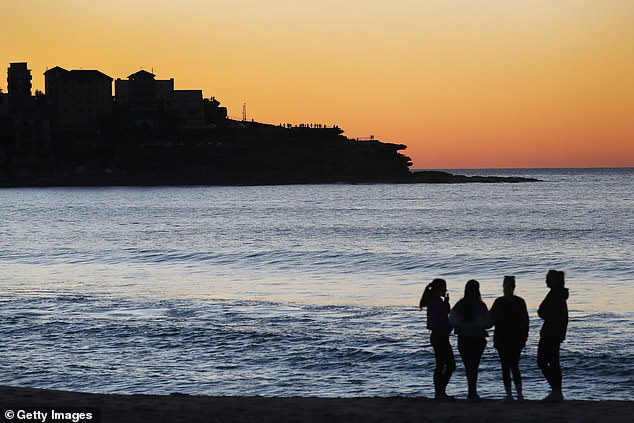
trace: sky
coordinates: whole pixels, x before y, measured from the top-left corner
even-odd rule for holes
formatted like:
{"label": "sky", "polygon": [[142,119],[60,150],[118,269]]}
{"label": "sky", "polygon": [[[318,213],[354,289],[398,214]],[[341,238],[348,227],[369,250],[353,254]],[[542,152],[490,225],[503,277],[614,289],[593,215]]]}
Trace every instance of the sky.
{"label": "sky", "polygon": [[[6,69],[10,62],[27,62],[32,70],[34,89],[44,89],[43,71],[56,66],[72,69],[97,69],[114,78],[124,78],[142,68],[154,72],[159,79],[175,78],[176,89],[202,89],[205,97],[215,96],[233,116],[242,117],[242,105],[246,102],[248,119],[269,123],[317,123],[341,126],[349,138],[374,136],[382,141],[405,144],[416,169],[551,167],[634,167],[634,1],[628,0],[228,0],[0,0],[3,19],[0,41],[0,66]],[[6,93],[6,77],[2,77],[0,86]]]}

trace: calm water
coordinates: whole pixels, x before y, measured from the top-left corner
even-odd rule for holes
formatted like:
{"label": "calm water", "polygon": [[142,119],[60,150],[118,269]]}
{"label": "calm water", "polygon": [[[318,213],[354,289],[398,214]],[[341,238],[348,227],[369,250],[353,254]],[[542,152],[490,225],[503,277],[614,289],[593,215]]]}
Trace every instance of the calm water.
{"label": "calm water", "polygon": [[[447,278],[453,303],[459,299],[466,279],[477,278],[488,306],[501,292],[502,275],[515,274],[518,281],[517,294],[526,299],[531,317],[531,335],[522,361],[526,396],[532,400],[546,395],[548,386],[534,363],[540,325],[535,310],[547,292],[543,279],[548,268],[565,269],[571,294],[569,335],[562,352],[565,394],[572,399],[634,399],[634,170],[521,170],[462,172],[535,176],[547,182],[531,184],[405,185],[325,185],[254,187],[49,189],[0,189],[0,338],[0,384],[97,392],[289,396],[432,396],[433,357],[423,314],[416,309],[424,285],[434,277]],[[490,341],[481,364],[480,389],[484,397],[500,398],[503,391],[497,357]],[[467,394],[464,372],[460,363],[447,391],[459,395]]]}

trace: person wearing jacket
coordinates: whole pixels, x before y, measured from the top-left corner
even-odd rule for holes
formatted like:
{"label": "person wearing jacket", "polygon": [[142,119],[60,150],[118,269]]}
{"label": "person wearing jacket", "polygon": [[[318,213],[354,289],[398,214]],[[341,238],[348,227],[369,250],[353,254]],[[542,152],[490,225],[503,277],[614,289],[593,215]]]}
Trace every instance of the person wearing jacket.
{"label": "person wearing jacket", "polygon": [[477,392],[478,369],[482,355],[486,346],[487,328],[493,327],[493,321],[485,303],[481,299],[479,282],[475,280],[469,280],[465,287],[464,297],[454,307],[450,312],[449,321],[458,336],[458,348],[465,368],[468,384],[468,391],[467,400],[471,402],[477,402],[480,398]]}
{"label": "person wearing jacket", "polygon": [[491,309],[491,314],[495,325],[494,338],[494,347],[498,350],[502,371],[502,378],[506,393],[505,402],[513,401],[511,382],[511,372],[514,380],[518,400],[523,401],[521,374],[519,368],[520,352],[525,348],[529,329],[529,318],[525,301],[514,294],[515,286],[515,276],[505,276],[503,282],[503,296],[496,299]]}
{"label": "person wearing jacket", "polygon": [[434,350],[435,360],[435,368],[433,378],[435,394],[435,399],[439,401],[449,401],[455,398],[446,394],[446,388],[453,373],[456,367],[454,355],[449,339],[452,328],[449,323],[448,315],[450,310],[449,296],[446,285],[446,281],[442,279],[434,279],[425,289],[419,304],[419,311],[427,307],[427,328],[431,331],[430,338],[430,342]]}
{"label": "person wearing jacket", "polygon": [[566,301],[569,297],[569,291],[565,287],[565,275],[563,271],[551,270],[546,275],[546,285],[551,289],[538,309],[538,315],[544,322],[540,332],[540,338],[538,347],[537,360],[538,365],[551,387],[551,393],[543,400],[559,402],[563,401],[562,386],[562,373],[560,363],[560,345],[565,339],[568,323],[568,309]]}

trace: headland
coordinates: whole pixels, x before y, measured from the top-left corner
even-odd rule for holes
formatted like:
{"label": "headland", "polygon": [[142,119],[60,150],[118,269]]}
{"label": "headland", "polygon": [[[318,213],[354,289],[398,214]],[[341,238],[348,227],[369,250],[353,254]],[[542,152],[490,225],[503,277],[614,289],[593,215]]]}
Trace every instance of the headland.
{"label": "headland", "polygon": [[438,172],[411,172],[412,160],[403,153],[407,145],[378,141],[374,136],[350,139],[338,125],[320,123],[271,125],[247,119],[245,103],[242,119],[232,118],[215,97],[203,98],[202,90],[177,90],[173,79],[158,80],[153,73],[142,70],[114,81],[115,91],[112,95],[113,78],[97,70],[69,70],[56,66],[44,72],[46,91],[31,93],[31,72],[26,63],[11,63],[8,69],[8,93],[0,93],[0,187],[218,185],[261,185],[343,183],[457,183],[480,182],[531,182],[527,178],[467,177]]}
{"label": "headland", "polygon": [[192,186],[318,184],[341,183],[503,183],[535,182],[535,179],[512,177],[470,177],[437,171],[411,171],[411,159],[402,153],[407,145],[382,142],[374,139],[360,140],[347,138],[339,127],[282,126],[220,118],[207,128],[162,130],[154,128],[110,128],[97,134],[79,134],[68,132],[57,134],[49,152],[34,158],[28,155],[26,161],[14,160],[6,166],[0,180],[0,187],[77,187],[116,186]]}

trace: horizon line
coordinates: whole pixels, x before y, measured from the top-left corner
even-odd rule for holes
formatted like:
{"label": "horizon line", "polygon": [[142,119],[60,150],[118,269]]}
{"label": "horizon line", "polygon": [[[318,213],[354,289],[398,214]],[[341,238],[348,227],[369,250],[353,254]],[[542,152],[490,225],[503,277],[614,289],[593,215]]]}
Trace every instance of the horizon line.
{"label": "horizon line", "polygon": [[411,168],[412,171],[439,170],[518,170],[518,169],[535,170],[604,170],[634,169],[634,165],[632,166],[598,166],[576,167],[440,167],[418,168]]}

